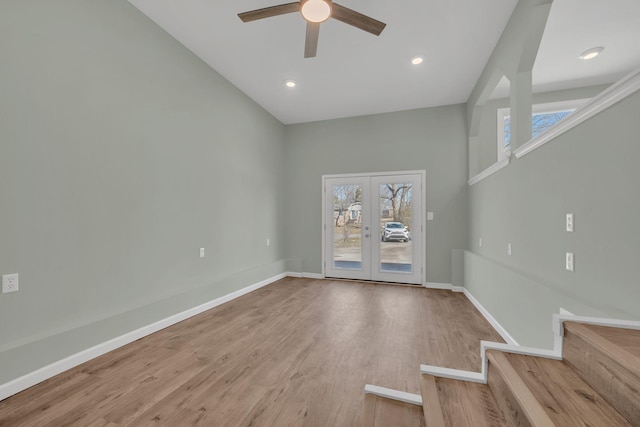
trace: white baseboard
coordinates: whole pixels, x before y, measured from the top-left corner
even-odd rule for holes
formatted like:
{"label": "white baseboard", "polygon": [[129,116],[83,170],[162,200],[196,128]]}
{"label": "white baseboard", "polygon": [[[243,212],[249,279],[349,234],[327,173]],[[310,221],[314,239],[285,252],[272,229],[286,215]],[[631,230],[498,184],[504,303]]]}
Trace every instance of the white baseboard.
{"label": "white baseboard", "polygon": [[507,343],[515,346],[519,345],[517,342],[508,332],[492,315],[465,287],[462,291],[472,303],[480,312],[485,318],[494,328]]}
{"label": "white baseboard", "polygon": [[43,381],[86,362],[132,342],[175,324],[213,308],[286,277],[287,273],[282,273],[208,302],[171,316],[107,341],[72,355],[4,384],[0,385],[0,401],[8,397],[18,393]]}
{"label": "white baseboard", "polygon": [[486,384],[486,378],[482,372],[478,372],[466,371],[430,365],[420,365],[421,373],[436,376],[438,377],[477,383]]}
{"label": "white baseboard", "polygon": [[554,347],[552,350],[526,347],[512,344],[508,344],[485,341],[481,341],[481,353],[482,363],[481,372],[465,371],[435,366],[421,365],[421,373],[428,374],[440,377],[487,384],[488,366],[487,350],[496,350],[508,353],[520,354],[557,360],[562,360],[562,356],[564,332],[563,323],[567,321],[628,329],[640,330],[640,322],[614,319],[576,316],[561,308],[559,314],[553,314]]}
{"label": "white baseboard", "polygon": [[286,272],[285,275],[289,277],[302,278],[320,279],[324,279],[324,275],[315,273],[299,272]]}
{"label": "white baseboard", "polygon": [[451,284],[445,283],[430,282],[426,282],[423,286],[426,288],[431,289],[439,289],[455,291],[458,287]]}
{"label": "white baseboard", "polygon": [[419,406],[423,406],[422,397],[419,395],[400,391],[383,387],[367,384],[366,384],[364,390],[366,394],[371,394],[385,398]]}
{"label": "white baseboard", "polygon": [[302,273],[296,272],[287,271],[285,274],[287,277],[302,278]]}
{"label": "white baseboard", "polygon": [[431,289],[441,289],[464,293],[465,295],[492,326],[501,336],[507,343],[514,345],[518,345],[517,341],[511,336],[508,332],[491,314],[467,289],[461,286],[456,286],[451,284],[445,283],[427,282],[424,287]]}

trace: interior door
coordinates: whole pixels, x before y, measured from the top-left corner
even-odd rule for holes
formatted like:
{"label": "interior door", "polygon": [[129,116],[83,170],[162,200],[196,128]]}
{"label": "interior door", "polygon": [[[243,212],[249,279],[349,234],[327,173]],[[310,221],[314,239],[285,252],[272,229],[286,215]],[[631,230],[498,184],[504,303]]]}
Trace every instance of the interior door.
{"label": "interior door", "polygon": [[423,284],[423,237],[422,174],[408,173],[404,174],[385,174],[324,177],[324,276],[330,277],[405,283]]}

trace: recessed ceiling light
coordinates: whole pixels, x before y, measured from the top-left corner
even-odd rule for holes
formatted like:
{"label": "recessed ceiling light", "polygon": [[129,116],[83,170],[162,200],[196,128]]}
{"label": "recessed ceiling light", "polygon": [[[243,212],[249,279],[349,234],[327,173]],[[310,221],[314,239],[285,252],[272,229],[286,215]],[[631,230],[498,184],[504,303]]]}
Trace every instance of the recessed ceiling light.
{"label": "recessed ceiling light", "polygon": [[421,64],[424,60],[425,59],[421,56],[415,56],[411,59],[411,63],[414,65],[418,65]]}
{"label": "recessed ceiling light", "polygon": [[604,49],[603,47],[594,47],[582,53],[579,57],[579,59],[587,60],[592,59],[599,55]]}
{"label": "recessed ceiling light", "polygon": [[296,87],[296,82],[293,80],[287,80],[286,79],[285,84],[288,88],[292,88]]}

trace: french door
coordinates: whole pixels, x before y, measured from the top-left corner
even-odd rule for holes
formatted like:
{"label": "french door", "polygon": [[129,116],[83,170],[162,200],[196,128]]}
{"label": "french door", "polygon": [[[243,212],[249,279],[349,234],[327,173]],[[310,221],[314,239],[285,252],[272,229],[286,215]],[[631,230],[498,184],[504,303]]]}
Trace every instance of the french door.
{"label": "french door", "polygon": [[404,283],[423,284],[423,267],[424,257],[423,190],[424,172],[405,173],[332,176],[323,176],[324,202],[323,228],[324,238],[324,276],[329,277]]}

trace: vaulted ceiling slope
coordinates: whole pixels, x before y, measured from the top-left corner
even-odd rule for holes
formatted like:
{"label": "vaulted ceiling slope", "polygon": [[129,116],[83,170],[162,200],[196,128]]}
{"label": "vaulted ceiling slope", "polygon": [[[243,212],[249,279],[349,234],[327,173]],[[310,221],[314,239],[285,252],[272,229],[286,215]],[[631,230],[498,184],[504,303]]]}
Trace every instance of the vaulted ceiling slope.
{"label": "vaulted ceiling slope", "polygon": [[[287,3],[281,0],[244,0],[226,1],[204,0],[128,0],[137,8],[284,124],[298,123],[460,103],[466,103],[518,0],[406,0],[401,2],[377,0],[339,0],[340,4],[388,24],[379,37],[333,19],[321,23],[317,57],[304,59],[306,22],[298,12],[245,23],[238,18],[237,13]],[[639,56],[640,24],[640,2],[636,0],[555,0],[550,17],[553,26],[543,40],[544,55],[536,66],[533,79],[554,90],[592,83],[610,83],[626,71]],[[625,47],[618,45],[606,51],[619,69],[613,69],[605,64],[590,70],[577,61],[577,55],[592,44],[619,42],[629,46],[631,58],[622,59]],[[416,54],[425,57],[422,65],[412,65],[410,61]],[[285,87],[286,80],[295,80],[296,88]]]}

